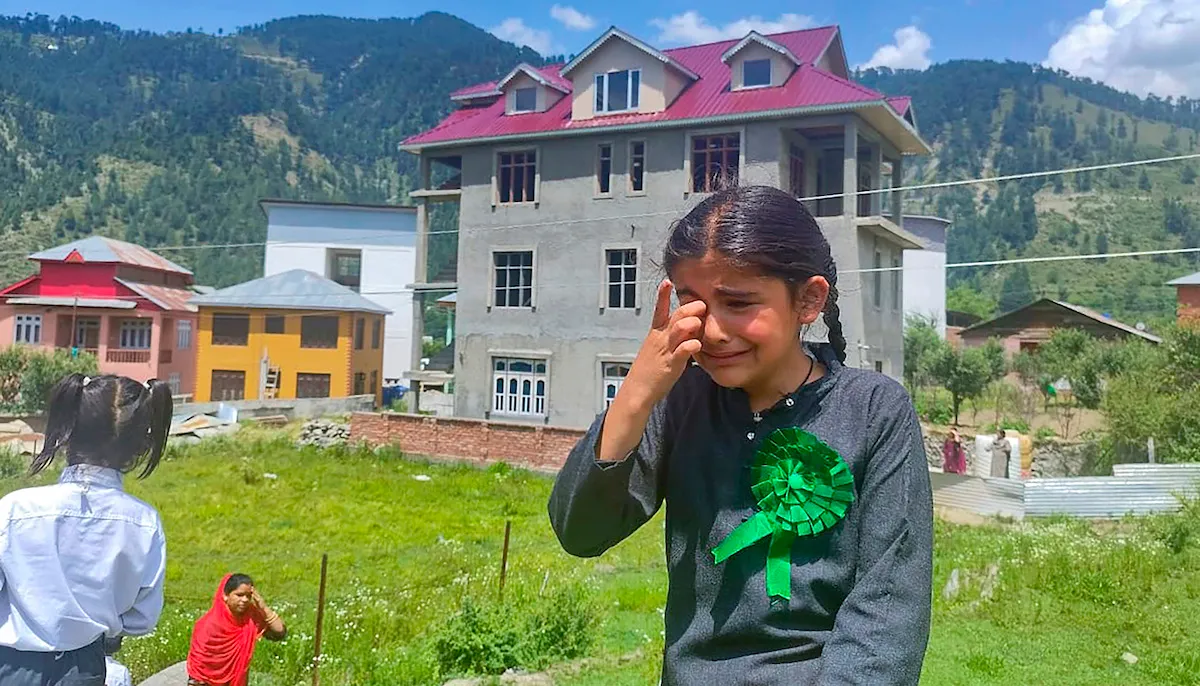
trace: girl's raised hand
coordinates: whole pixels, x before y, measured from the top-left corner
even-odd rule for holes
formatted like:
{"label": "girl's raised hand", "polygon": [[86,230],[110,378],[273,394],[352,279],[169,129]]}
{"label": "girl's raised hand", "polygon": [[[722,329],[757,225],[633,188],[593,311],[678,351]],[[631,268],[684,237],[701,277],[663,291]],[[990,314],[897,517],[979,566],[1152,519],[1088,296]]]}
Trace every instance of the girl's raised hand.
{"label": "girl's raised hand", "polygon": [[671,294],[674,286],[668,279],[659,284],[651,327],[632,365],[620,392],[635,392],[640,405],[652,406],[665,397],[684,372],[691,357],[702,349],[701,338],[706,307],[702,301],[688,302],[671,313]]}

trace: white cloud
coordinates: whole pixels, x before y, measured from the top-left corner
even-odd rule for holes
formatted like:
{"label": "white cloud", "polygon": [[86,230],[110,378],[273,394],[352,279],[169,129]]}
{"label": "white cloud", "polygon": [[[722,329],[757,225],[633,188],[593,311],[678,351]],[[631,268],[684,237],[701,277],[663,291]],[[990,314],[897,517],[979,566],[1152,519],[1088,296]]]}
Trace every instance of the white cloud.
{"label": "white cloud", "polygon": [[498,25],[489,29],[490,33],[503,40],[528,47],[542,55],[548,55],[562,53],[561,48],[554,41],[550,33],[527,26],[521,18],[507,18]]}
{"label": "white cloud", "polygon": [[932,46],[930,37],[913,24],[896,30],[894,34],[895,42],[879,47],[868,61],[859,67],[863,69],[878,67],[885,67],[895,69],[917,69],[922,70],[930,66],[931,62],[928,53]]}
{"label": "white cloud", "polygon": [[1044,64],[1079,76],[1088,77],[1143,96],[1151,93],[1161,96],[1176,95],[1200,96],[1200,0],[1107,0],[1104,6],[1091,11],[1071,24],[1050,49]]}
{"label": "white cloud", "polygon": [[550,16],[564,25],[566,28],[577,31],[587,31],[595,28],[596,22],[594,18],[579,11],[571,6],[564,6],[556,4],[550,8]]}
{"label": "white cloud", "polygon": [[651,19],[650,24],[660,30],[656,43],[679,45],[707,43],[736,38],[742,38],[752,30],[765,34],[776,33],[811,28],[815,23],[811,16],[788,13],[780,15],[776,20],[767,20],[757,15],[741,18],[721,26],[714,26],[696,11],[691,10],[665,19]]}

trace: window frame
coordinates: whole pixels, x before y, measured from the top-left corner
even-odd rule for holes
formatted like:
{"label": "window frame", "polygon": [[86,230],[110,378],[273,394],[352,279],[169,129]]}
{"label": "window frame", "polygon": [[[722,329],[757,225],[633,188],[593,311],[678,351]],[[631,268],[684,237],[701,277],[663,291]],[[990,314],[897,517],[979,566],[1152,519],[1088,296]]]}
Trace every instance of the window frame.
{"label": "window frame", "polygon": [[359,315],[354,318],[353,341],[353,349],[357,351],[364,350],[366,341],[366,320],[365,316]]}
{"label": "window frame", "polygon": [[877,311],[883,309],[883,272],[879,270],[883,269],[883,252],[880,246],[874,246],[873,269],[876,270],[872,272],[873,279],[872,286],[872,304]]}
{"label": "window frame", "polygon": [[[611,310],[623,312],[631,312],[636,315],[640,314],[642,306],[641,270],[641,262],[643,255],[642,242],[621,242],[619,243],[605,243],[601,245],[600,256],[600,274],[602,275],[599,296],[599,309],[601,313]],[[632,250],[636,253],[633,306],[629,307],[610,307],[609,290],[611,284],[609,280],[609,265],[608,260],[610,252]]]}
{"label": "window frame", "polygon": [[[543,160],[541,146],[516,146],[496,148],[492,157],[492,206],[510,207],[531,206],[537,207],[540,203],[541,193],[541,164]],[[535,156],[533,163],[534,171],[533,198],[528,200],[502,202],[500,177],[501,171],[501,155],[525,154],[531,153]]]}
{"label": "window frame", "polygon": [[[118,330],[118,350],[151,350],[153,346],[153,325],[151,319],[131,318],[122,318]],[[137,343],[140,345],[132,345],[128,343]]]}
{"label": "window frame", "polygon": [[604,366],[608,364],[631,365],[637,355],[620,353],[600,353],[595,356],[594,375],[594,386],[596,390],[594,397],[596,403],[595,410],[598,414],[603,413],[606,409],[605,383]]}
{"label": "window frame", "polygon": [[[298,399],[307,398],[332,398],[332,375],[328,373],[296,372],[296,393],[295,397]],[[325,384],[325,395],[301,395],[301,377],[305,377],[306,380],[319,380],[323,377]]]}
{"label": "window frame", "polygon": [[[646,190],[648,147],[646,139],[639,139],[635,140],[630,140],[627,147],[627,173],[628,181],[626,190],[628,196],[639,196],[646,195]],[[634,145],[642,145],[642,151],[640,156],[641,170],[641,188],[639,189],[634,187],[634,168],[635,160],[638,156],[634,152]]]}
{"label": "window frame", "polygon": [[[488,312],[494,309],[513,310],[519,311],[523,310],[536,311],[537,301],[538,273],[538,252],[536,246],[495,246],[489,252],[489,281],[487,306]],[[514,253],[531,253],[531,283],[530,304],[525,306],[497,305],[496,300],[497,277],[496,255],[501,254],[511,254]],[[506,284],[505,288],[512,288]]]}
{"label": "window frame", "polygon": [[[602,142],[597,144],[596,149],[595,181],[594,188],[594,197],[600,199],[611,199],[613,195],[613,179],[615,168],[615,146],[610,142]],[[608,173],[606,178],[603,172],[603,166],[605,161],[605,150],[607,150]],[[603,184],[607,181],[608,189],[604,191]]]}
{"label": "window frame", "polygon": [[892,254],[891,263],[892,271],[890,271],[892,292],[891,296],[891,309],[894,311],[900,311],[903,305],[902,300],[902,272],[903,268],[902,251],[894,250]]}
{"label": "window frame", "polygon": [[176,322],[176,350],[190,350],[192,341],[192,334],[194,329],[192,320],[188,319],[178,319]]}
{"label": "window frame", "polygon": [[[513,114],[535,113],[538,109],[537,103],[538,99],[538,86],[526,86],[513,89],[512,110]],[[523,92],[527,93],[531,92],[533,100],[531,108],[520,108],[520,96]]]}
{"label": "window frame", "polygon": [[[611,402],[616,396],[628,375],[633,361],[603,359],[599,361],[600,371],[600,399],[601,411],[606,411],[611,406]],[[617,376],[611,376],[606,372],[608,366],[624,368],[624,374]],[[615,381],[615,387],[612,398],[608,398],[608,391],[610,379]]]}
{"label": "window frame", "polygon": [[[770,87],[773,83],[773,78],[774,64],[770,57],[755,59],[746,59],[742,61],[742,89],[753,89]],[[767,79],[766,83],[762,83],[750,84],[747,78],[747,67],[752,64],[760,64],[765,62],[767,66]]]}
{"label": "window frame", "polygon": [[738,175],[733,184],[741,183],[746,164],[746,126],[726,127],[709,128],[690,131],[686,134],[684,155],[685,185],[684,193],[685,197],[692,194],[709,194],[715,191],[707,190],[698,191],[694,189],[693,167],[695,139],[734,135],[738,135]]}
{"label": "window frame", "polygon": [[[286,315],[269,315],[264,315],[264,334],[275,335],[286,333]],[[272,330],[272,323],[279,324],[278,330]]]}
{"label": "window frame", "polygon": [[[340,248],[327,248],[327,278],[357,293],[361,291],[362,281],[363,253],[362,249]],[[354,283],[343,283],[340,279],[352,280],[339,274],[338,269],[339,258],[358,258],[358,273],[353,279]]]}
{"label": "window frame", "polygon": [[[493,416],[518,419],[534,419],[547,420],[549,416],[550,398],[551,361],[549,353],[530,351],[520,351],[488,350],[489,369],[491,376],[489,390],[490,402],[486,414],[489,418]],[[499,360],[523,362],[530,362],[533,366],[533,372],[514,372],[507,368],[501,373],[496,367]],[[531,383],[530,394],[530,412],[522,411],[520,404],[523,397],[521,382],[526,380]],[[540,396],[541,406],[538,405],[539,397],[537,389],[537,382],[540,378],[543,384]],[[497,382],[503,378],[503,391],[497,393]],[[502,399],[507,402],[502,403],[503,409],[497,410],[497,401]],[[517,382],[516,396],[509,398],[513,393],[513,381]],[[545,369],[541,372],[537,371],[539,365]],[[513,410],[507,409],[514,406],[518,409]]]}
{"label": "window frame", "polygon": [[[250,329],[250,317],[248,314],[215,312],[212,316],[211,323],[211,345],[223,347],[244,347],[248,345]],[[245,339],[235,339],[241,342],[227,342],[228,337],[222,335],[220,340],[218,340],[217,329],[217,319],[241,320],[245,320]]]}
{"label": "window frame", "polygon": [[377,350],[381,348],[383,337],[383,317],[379,316],[374,316],[372,319],[371,346],[371,350]]}
{"label": "window frame", "polygon": [[[302,315],[301,319],[299,348],[303,349],[318,350],[334,350],[338,349],[340,342],[340,327],[341,317],[338,315]],[[313,345],[314,342],[310,337],[306,345],[305,328],[305,324],[317,320],[332,320],[335,324],[333,341],[333,345]]]}
{"label": "window frame", "polygon": [[[642,69],[638,67],[623,69],[617,69],[594,73],[593,78],[593,87],[594,91],[592,101],[594,114],[598,116],[617,114],[635,113],[640,111],[640,91],[642,83]],[[626,73],[626,107],[619,109],[610,109],[609,104],[609,93],[608,82],[611,75]]]}
{"label": "window frame", "polygon": [[170,372],[166,382],[170,389],[173,396],[181,395],[181,374],[178,372]]}
{"label": "window frame", "polygon": [[40,314],[16,314],[14,320],[14,328],[13,343],[27,345],[40,345],[42,336],[43,324],[43,316]]}

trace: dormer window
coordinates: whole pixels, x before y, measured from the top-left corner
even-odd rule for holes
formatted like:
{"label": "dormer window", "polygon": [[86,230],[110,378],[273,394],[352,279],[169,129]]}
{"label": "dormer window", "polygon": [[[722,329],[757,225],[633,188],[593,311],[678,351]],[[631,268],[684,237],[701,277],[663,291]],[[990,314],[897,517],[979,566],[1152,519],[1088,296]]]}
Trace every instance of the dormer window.
{"label": "dormer window", "polygon": [[639,106],[640,94],[641,71],[637,69],[603,73],[595,75],[595,112],[600,113],[610,113],[637,110]]}
{"label": "dormer window", "polygon": [[537,87],[515,88],[513,110],[516,113],[521,113],[534,112],[537,107]]}
{"label": "dormer window", "polygon": [[742,62],[743,70],[743,87],[749,88],[770,86],[772,82],[771,68],[772,64],[770,59],[749,59]]}

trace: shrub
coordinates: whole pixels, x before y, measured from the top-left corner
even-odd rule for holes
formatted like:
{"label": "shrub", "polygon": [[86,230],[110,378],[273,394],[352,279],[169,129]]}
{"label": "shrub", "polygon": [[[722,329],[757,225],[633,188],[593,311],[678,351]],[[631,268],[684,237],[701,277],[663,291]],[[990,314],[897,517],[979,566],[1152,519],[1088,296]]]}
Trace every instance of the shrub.
{"label": "shrub", "polygon": [[936,396],[922,396],[914,401],[918,414],[922,419],[929,423],[945,425],[951,423],[954,417],[953,410],[949,402]]}

